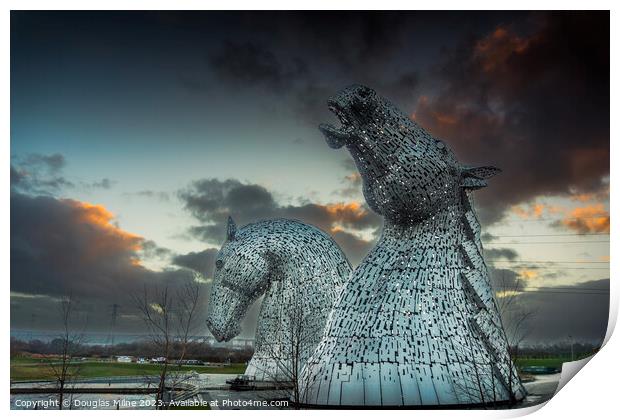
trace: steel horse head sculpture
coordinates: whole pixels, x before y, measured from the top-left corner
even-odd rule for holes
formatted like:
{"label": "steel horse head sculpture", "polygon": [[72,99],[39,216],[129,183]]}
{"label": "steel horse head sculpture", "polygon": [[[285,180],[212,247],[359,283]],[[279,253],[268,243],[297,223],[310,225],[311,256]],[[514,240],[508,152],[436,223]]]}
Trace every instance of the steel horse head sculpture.
{"label": "steel horse head sculpture", "polygon": [[378,242],[353,273],[332,310],[323,338],[304,368],[302,379],[310,384],[305,399],[305,404],[323,406],[451,406],[512,403],[524,397],[525,393],[509,354],[507,341],[483,256],[479,223],[471,201],[471,192],[487,185],[487,180],[500,171],[492,166],[470,166],[461,164],[447,145],[432,136],[389,102],[368,87],[356,85],[345,89],[327,103],[343,125],[338,128],[328,124],[319,126],[331,148],[347,147],[363,180],[363,194],[370,208],[384,217],[383,232]]}
{"label": "steel horse head sculpture", "polygon": [[351,268],[343,252],[331,238],[316,227],[296,221],[281,219],[258,222],[237,229],[233,220],[229,218],[226,240],[218,253],[208,309],[207,325],[217,341],[228,341],[240,333],[240,325],[251,304],[264,295],[258,319],[254,354],[245,373],[265,381],[286,381],[297,374],[320,340],[328,314],[339,291],[351,272]]}

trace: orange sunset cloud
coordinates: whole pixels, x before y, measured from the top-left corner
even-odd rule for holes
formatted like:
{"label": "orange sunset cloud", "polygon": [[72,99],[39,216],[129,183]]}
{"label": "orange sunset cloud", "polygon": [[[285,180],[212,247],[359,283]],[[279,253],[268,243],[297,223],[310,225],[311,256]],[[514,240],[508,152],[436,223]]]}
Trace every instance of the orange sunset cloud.
{"label": "orange sunset cloud", "polygon": [[325,207],[326,211],[332,216],[337,219],[350,220],[359,220],[364,217],[367,213],[365,209],[363,209],[360,203],[354,201],[349,203],[341,203],[327,204]]}
{"label": "orange sunset cloud", "polygon": [[549,214],[554,214],[561,213],[566,211],[563,207],[559,206],[550,205],[541,203],[533,203],[528,206],[516,205],[511,207],[511,212],[519,217],[524,220],[531,219],[540,219],[546,211]]}
{"label": "orange sunset cloud", "polygon": [[[81,229],[91,233],[92,241],[88,246],[83,248],[82,251],[87,259],[103,258],[106,255],[127,253],[129,255],[141,250],[144,239],[142,237],[123,230],[113,224],[114,214],[103,206],[75,200],[66,199],[61,201],[71,209],[73,218],[76,226]],[[131,256],[130,261],[132,265],[140,265],[139,259]]]}
{"label": "orange sunset cloud", "polygon": [[485,71],[491,71],[503,64],[507,62],[508,58],[513,54],[519,54],[525,52],[531,40],[521,38],[515,34],[511,33],[505,28],[500,26],[488,36],[478,41],[474,49],[475,57],[479,59]]}
{"label": "orange sunset cloud", "polygon": [[579,233],[609,233],[610,229],[610,216],[608,211],[604,209],[602,202],[588,206],[575,208],[567,214],[567,217],[562,220],[562,224],[570,229],[577,231]]}

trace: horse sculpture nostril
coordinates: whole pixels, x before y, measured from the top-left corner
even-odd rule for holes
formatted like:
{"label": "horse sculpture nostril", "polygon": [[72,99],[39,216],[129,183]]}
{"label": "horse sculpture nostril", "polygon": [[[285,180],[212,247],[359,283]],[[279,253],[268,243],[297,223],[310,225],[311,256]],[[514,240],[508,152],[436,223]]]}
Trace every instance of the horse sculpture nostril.
{"label": "horse sculpture nostril", "polygon": [[212,334],[218,343],[219,342],[225,341],[225,337],[220,333],[217,331],[215,331],[211,330]]}
{"label": "horse sculpture nostril", "polygon": [[225,341],[225,337],[221,330],[215,326],[212,320],[207,318],[206,323],[207,327],[215,339],[219,342]]}
{"label": "horse sculpture nostril", "polygon": [[337,101],[331,99],[327,101],[328,107],[331,111],[337,114],[339,114],[343,112],[344,111],[344,107]]}

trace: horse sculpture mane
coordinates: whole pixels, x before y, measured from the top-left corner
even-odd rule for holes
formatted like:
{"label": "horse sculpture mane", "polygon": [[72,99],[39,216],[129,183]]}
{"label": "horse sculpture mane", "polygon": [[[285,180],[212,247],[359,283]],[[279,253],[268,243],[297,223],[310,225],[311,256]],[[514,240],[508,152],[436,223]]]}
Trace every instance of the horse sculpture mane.
{"label": "horse sculpture mane", "polygon": [[384,228],[380,240],[353,273],[331,313],[323,338],[303,371],[302,380],[308,384],[304,398],[305,404],[324,406],[384,406],[469,405],[510,403],[523,398],[524,392],[509,355],[507,342],[483,257],[479,223],[470,199],[470,191],[486,186],[486,180],[500,171],[493,167],[474,167],[461,165],[446,144],[436,139],[386,100],[367,87],[357,85],[347,88],[327,103],[343,126],[320,125],[329,145],[334,148],[347,147],[362,177],[364,196],[369,206],[384,218]]}
{"label": "horse sculpture mane", "polygon": [[220,341],[228,341],[241,332],[240,324],[251,304],[264,295],[258,319],[254,354],[245,372],[263,381],[289,381],[297,375],[321,338],[327,316],[340,289],[351,273],[351,267],[344,254],[335,242],[326,234],[315,227],[298,221],[281,219],[258,222],[237,229],[235,223],[229,218],[226,240],[218,253],[207,318],[207,324],[214,337]]}

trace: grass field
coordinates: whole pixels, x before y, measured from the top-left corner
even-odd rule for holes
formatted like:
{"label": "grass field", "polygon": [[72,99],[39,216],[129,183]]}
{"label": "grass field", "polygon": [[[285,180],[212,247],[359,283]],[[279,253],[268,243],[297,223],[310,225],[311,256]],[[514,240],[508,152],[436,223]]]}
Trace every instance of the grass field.
{"label": "grass field", "polygon": [[555,357],[553,358],[518,358],[515,363],[516,363],[517,367],[536,366],[559,368],[561,368],[563,363],[571,361],[570,357]]}
{"label": "grass field", "polygon": [[[78,377],[89,378],[116,376],[158,375],[160,365],[128,363],[85,361],[76,364],[79,368]],[[10,380],[37,380],[54,379],[48,363],[55,361],[21,357],[19,358],[11,358],[10,369]],[[177,371],[195,371],[199,373],[242,374],[245,370],[245,363],[219,367],[195,366],[185,366],[173,369]],[[557,357],[553,358],[520,358],[516,360],[517,367],[538,366],[560,368],[563,363],[571,360],[567,357]]]}
{"label": "grass field", "polygon": [[[111,362],[84,361],[76,363],[75,367],[78,372],[77,376],[84,378],[90,378],[114,376],[127,376],[156,375],[159,373],[161,366],[149,364],[123,363]],[[53,379],[53,374],[49,365],[52,360],[45,360],[26,358],[11,358],[10,373],[11,380],[38,380]],[[187,366],[171,368],[172,371],[195,371],[199,373],[209,373],[240,374],[244,372],[246,367],[245,364],[232,364],[228,366],[217,367],[197,366]]]}

